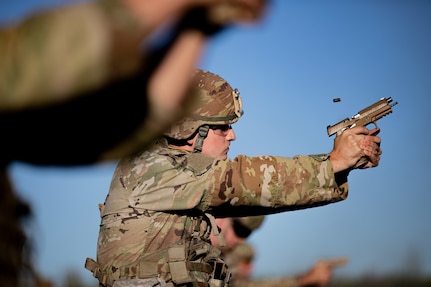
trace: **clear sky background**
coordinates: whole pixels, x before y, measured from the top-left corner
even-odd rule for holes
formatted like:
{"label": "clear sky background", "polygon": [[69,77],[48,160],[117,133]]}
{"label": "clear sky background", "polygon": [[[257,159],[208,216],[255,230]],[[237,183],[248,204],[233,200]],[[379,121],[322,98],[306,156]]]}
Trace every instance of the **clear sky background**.
{"label": "clear sky background", "polygon": [[[349,258],[349,264],[336,270],[335,276],[383,275],[403,271],[431,275],[431,189],[428,178],[431,173],[431,140],[429,135],[431,119],[431,0],[274,0],[263,22],[251,27],[240,27],[226,31],[209,43],[200,67],[219,74],[240,90],[244,103],[245,115],[234,127],[238,139],[231,144],[230,157],[240,154],[293,156],[299,154],[325,153],[331,151],[333,139],[327,136],[326,127],[354,114],[383,97],[390,97],[399,102],[393,113],[378,122],[381,132],[383,156],[377,168],[352,172],[349,178],[350,192],[348,200],[323,207],[268,216],[261,229],[255,232],[250,239],[257,250],[255,276],[280,276],[306,270],[317,259],[344,256]],[[67,270],[76,270],[85,281],[94,282],[90,273],[82,267],[87,256],[95,258],[98,227],[100,221],[97,204],[104,201],[115,165],[110,163],[88,167],[66,168],[42,168],[15,162],[10,170],[17,188],[22,196],[31,202],[35,213],[34,223],[29,227],[36,241],[38,269],[46,276],[58,280]],[[0,1],[0,21],[6,23],[38,8],[73,0]],[[334,103],[332,98],[341,98],[340,102]]]}

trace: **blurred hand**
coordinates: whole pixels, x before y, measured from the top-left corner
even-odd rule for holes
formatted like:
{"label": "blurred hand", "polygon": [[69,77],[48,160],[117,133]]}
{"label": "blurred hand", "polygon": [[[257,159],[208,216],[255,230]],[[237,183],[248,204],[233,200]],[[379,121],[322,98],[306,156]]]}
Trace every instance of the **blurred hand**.
{"label": "blurred hand", "polygon": [[217,24],[228,24],[244,22],[253,22],[259,20],[262,16],[265,9],[269,1],[263,0],[225,0],[216,2],[209,10],[209,16],[212,21]]}
{"label": "blurred hand", "polygon": [[324,261],[318,261],[309,271],[299,277],[298,280],[299,286],[303,287],[308,286],[317,286],[321,287],[328,286],[331,280],[332,276],[332,268],[331,264]]}
{"label": "blurred hand", "polygon": [[345,130],[342,134],[337,136],[334,141],[334,147],[330,154],[331,162],[332,160],[333,168],[335,173],[352,168],[368,168],[378,166],[382,152],[380,148],[381,139],[376,135],[379,133],[379,129],[368,130],[366,127],[360,126]]}

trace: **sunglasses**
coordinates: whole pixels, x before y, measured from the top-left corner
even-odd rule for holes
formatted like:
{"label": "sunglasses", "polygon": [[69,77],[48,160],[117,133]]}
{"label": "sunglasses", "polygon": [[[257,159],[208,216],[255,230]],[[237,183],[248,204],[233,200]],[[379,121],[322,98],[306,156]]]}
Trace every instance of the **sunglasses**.
{"label": "sunglasses", "polygon": [[234,232],[237,237],[245,239],[249,237],[252,232],[253,231],[246,227],[237,220],[234,219],[232,223],[232,227]]}
{"label": "sunglasses", "polygon": [[223,136],[227,136],[229,132],[230,129],[232,129],[232,126],[230,124],[226,124],[224,125],[209,125],[209,129],[213,130],[213,131],[216,135]]}

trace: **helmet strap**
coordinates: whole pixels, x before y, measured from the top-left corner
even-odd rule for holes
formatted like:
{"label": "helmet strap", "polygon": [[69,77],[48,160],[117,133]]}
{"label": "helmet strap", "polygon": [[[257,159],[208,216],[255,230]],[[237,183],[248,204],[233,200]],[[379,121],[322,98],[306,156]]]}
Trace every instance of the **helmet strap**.
{"label": "helmet strap", "polygon": [[207,137],[209,129],[209,127],[208,125],[204,125],[199,127],[197,137],[195,143],[193,152],[196,153],[200,153],[202,150],[203,143],[205,138]]}

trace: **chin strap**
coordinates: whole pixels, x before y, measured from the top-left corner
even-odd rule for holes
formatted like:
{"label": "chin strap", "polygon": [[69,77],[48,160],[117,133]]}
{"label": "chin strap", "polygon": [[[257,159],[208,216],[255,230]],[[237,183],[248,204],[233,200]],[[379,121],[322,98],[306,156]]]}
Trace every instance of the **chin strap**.
{"label": "chin strap", "polygon": [[226,247],[226,242],[222,233],[220,232],[219,227],[218,227],[214,216],[208,213],[205,213],[206,217],[209,219],[211,227],[211,231],[214,236],[218,239],[220,247]]}
{"label": "chin strap", "polygon": [[196,139],[194,148],[193,152],[196,153],[200,153],[202,150],[203,142],[206,137],[207,137],[209,129],[209,127],[208,125],[204,125],[198,128],[198,135]]}

